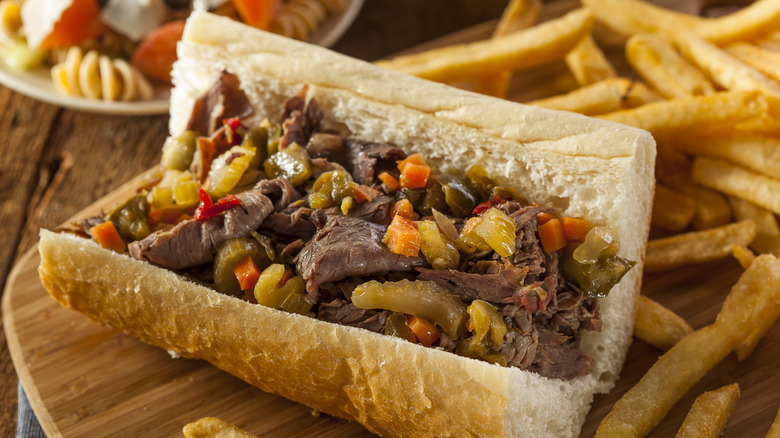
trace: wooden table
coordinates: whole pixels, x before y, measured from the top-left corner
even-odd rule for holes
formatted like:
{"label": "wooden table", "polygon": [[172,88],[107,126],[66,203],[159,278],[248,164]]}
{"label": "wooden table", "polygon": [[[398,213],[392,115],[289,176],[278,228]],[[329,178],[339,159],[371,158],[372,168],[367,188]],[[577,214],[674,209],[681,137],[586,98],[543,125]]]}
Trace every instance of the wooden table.
{"label": "wooden table", "polygon": [[[0,292],[4,289],[6,279],[16,259],[36,244],[39,227],[53,228],[132,177],[158,162],[162,144],[167,132],[168,116],[127,117],[92,114],[59,108],[22,95],[0,85],[0,218]],[[498,17],[506,4],[506,0],[367,0],[351,28],[333,48],[338,51],[367,60],[374,60],[442,35]],[[0,437],[10,437],[16,433],[17,377],[9,355],[3,330],[0,325]]]}

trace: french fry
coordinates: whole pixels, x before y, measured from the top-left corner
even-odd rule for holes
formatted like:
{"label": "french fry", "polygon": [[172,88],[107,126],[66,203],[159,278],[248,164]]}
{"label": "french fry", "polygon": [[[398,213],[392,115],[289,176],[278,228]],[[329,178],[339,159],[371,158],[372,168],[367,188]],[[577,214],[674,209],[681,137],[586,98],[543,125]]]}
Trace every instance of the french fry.
{"label": "french fry", "polygon": [[701,69],[718,84],[729,90],[757,90],[776,97],[780,97],[780,85],[756,69],[744,63],[720,48],[691,32],[681,32],[675,35],[675,41],[684,55]]}
{"label": "french fry", "polygon": [[667,350],[687,335],[693,331],[692,327],[681,317],[669,309],[657,302],[643,295],[640,295],[637,311],[634,332],[634,336],[643,341],[661,350]]}
{"label": "french fry", "polygon": [[206,417],[185,425],[182,431],[185,438],[257,438],[257,436],[237,427],[237,426],[214,417]]}
{"label": "french fry", "polygon": [[695,158],[692,169],[692,177],[695,182],[723,193],[750,201],[775,213],[780,213],[780,179],[772,178],[765,175],[719,159],[701,156]]}
{"label": "french fry", "polygon": [[780,81],[780,52],[770,50],[752,44],[740,42],[729,45],[726,49],[730,54],[746,64],[751,66],[776,81]]}
{"label": "french fry", "polygon": [[758,91],[729,91],[715,93],[710,95],[690,97],[652,103],[636,108],[618,111],[596,116],[600,118],[648,130],[657,137],[671,137],[694,130],[706,131],[707,129],[733,125],[738,122],[754,118],[766,113],[769,107],[768,99]]}
{"label": "french fry", "polygon": [[636,0],[582,0],[582,4],[593,13],[595,18],[611,29],[625,36],[629,36],[640,33],[651,33],[665,29],[692,29],[704,21],[702,18],[666,9],[644,1]]}
{"label": "french fry", "polygon": [[748,246],[756,236],[756,226],[753,221],[745,220],[710,229],[685,233],[663,238],[650,240],[647,246],[645,266],[645,272],[653,272],[671,269],[686,265],[706,262],[726,257],[731,254],[734,245]]}
{"label": "french fry", "polygon": [[755,260],[756,256],[750,249],[745,246],[741,245],[734,245],[732,250],[735,258],[740,264],[743,269],[747,269],[752,263]]}
{"label": "french fry", "polygon": [[670,42],[659,34],[638,34],[631,36],[626,45],[626,53],[627,59],[635,71],[651,86],[665,97],[670,99],[680,97],[711,94],[715,91],[714,87],[704,74],[679,54]]}
{"label": "french fry", "polygon": [[589,34],[584,36],[580,42],[565,56],[564,61],[580,86],[590,85],[611,78],[615,78],[618,76],[615,69],[596,43],[592,35]]}
{"label": "french fry", "polygon": [[664,100],[663,96],[659,94],[641,81],[635,80],[632,83],[624,99],[623,106],[626,108],[634,108],[645,105],[647,104]]}
{"label": "french fry", "polygon": [[697,398],[677,433],[676,438],[716,438],[720,436],[732,414],[740,397],[739,385],[735,383],[712,391],[705,392]]}
{"label": "french fry", "polygon": [[780,140],[764,135],[739,132],[731,132],[721,135],[696,135],[680,136],[671,142],[674,147],[690,155],[699,155],[720,158],[770,176],[780,176]]}
{"label": "french fry", "polygon": [[753,220],[756,224],[756,237],[750,246],[751,248],[760,253],[771,253],[776,255],[780,254],[780,227],[774,214],[767,210],[745,200],[731,196],[728,199],[732,207],[734,214],[736,220]]}
{"label": "french fry", "polygon": [[732,210],[726,198],[721,194],[713,190],[696,185],[683,186],[679,189],[681,193],[694,199],[696,203],[695,213],[691,222],[691,225],[694,230],[702,230],[725,225],[731,221],[732,214]]}
{"label": "french fry", "polygon": [[622,108],[622,104],[632,84],[631,80],[624,78],[613,78],[582,87],[565,94],[528,102],[527,104],[541,107],[575,112],[587,115],[596,115],[616,111]]}
{"label": "french fry", "polygon": [[696,201],[690,197],[676,192],[660,184],[656,184],[655,196],[653,204],[651,224],[654,227],[669,231],[676,232],[680,231],[688,227],[691,222],[696,211]]}
{"label": "french fry", "polygon": [[778,412],[773,423],[770,428],[766,436],[766,438],[780,438],[780,409],[778,409]]}
{"label": "french fry", "polygon": [[678,342],[660,358],[640,380],[637,384],[622,396],[598,427],[595,437],[644,436],[656,426],[691,387],[724,358],[750,333],[754,321],[764,318],[767,311],[780,303],[780,260],[773,256],[760,255],[742,275],[729,294],[714,324],[695,331]]}
{"label": "french fry", "polygon": [[[505,9],[493,33],[493,37],[499,37],[514,32],[528,28],[535,24],[542,7],[541,0],[511,0]],[[489,73],[477,80],[476,91],[485,94],[498,97],[506,97],[513,72],[510,70],[503,70]]]}
{"label": "french fry", "polygon": [[776,31],[780,26],[780,3],[774,0],[759,0],[733,13],[700,22],[696,29],[696,33],[706,40],[721,46],[738,41],[747,41],[759,39]]}
{"label": "french fry", "polygon": [[436,81],[447,82],[462,79],[466,80],[480,77],[489,72],[505,70],[517,71],[545,64],[563,58],[592,28],[593,19],[589,12],[584,9],[578,9],[558,18],[527,29],[499,37],[467,44],[457,44],[409,55],[400,56],[390,60],[375,63],[387,69],[399,71]]}
{"label": "french fry", "polygon": [[759,0],[737,12],[720,17],[708,19],[681,13],[653,5],[647,2],[638,0],[582,0],[583,5],[592,11],[596,19],[616,31],[626,36],[642,33],[660,32],[670,35],[685,29],[694,31],[703,38],[716,44],[723,45],[737,41],[756,40],[773,32],[780,27],[780,4],[774,0]]}

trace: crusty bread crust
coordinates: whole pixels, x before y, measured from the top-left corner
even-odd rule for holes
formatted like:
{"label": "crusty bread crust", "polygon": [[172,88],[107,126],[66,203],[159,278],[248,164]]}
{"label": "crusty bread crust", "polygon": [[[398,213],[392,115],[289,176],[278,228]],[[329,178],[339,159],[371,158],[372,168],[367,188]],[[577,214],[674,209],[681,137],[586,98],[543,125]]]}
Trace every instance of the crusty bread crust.
{"label": "crusty bread crust", "polygon": [[408,151],[420,152],[443,169],[481,164],[498,182],[516,187],[530,199],[562,208],[567,213],[609,225],[619,234],[622,256],[639,262],[601,304],[604,325],[601,333],[584,333],[583,349],[594,358],[591,373],[565,383],[513,368],[504,368],[355,328],[336,325],[251,304],[193,284],[171,272],[103,249],[89,240],[42,230],[39,248],[42,260],[39,272],[45,287],[60,303],[167,350],[208,361],[254,385],[337,416],[356,420],[383,436],[577,436],[595,393],[609,391],[618,375],[630,343],[650,214],[655,143],[647,132],[572,114],[527,107],[398,74],[316,47],[271,35],[210,14],[195,12],[188,21],[173,74],[171,133],[182,132],[195,98],[207,90],[223,69],[238,75],[259,117],[279,118],[283,101],[307,82],[332,127],[356,138],[394,142]]}

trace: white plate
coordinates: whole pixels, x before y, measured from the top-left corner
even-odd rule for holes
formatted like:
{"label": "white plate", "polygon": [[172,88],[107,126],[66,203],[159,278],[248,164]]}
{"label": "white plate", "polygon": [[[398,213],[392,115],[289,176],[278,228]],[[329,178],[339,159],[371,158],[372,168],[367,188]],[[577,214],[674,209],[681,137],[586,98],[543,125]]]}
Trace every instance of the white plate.
{"label": "white plate", "polygon": [[[111,102],[64,95],[57,93],[51,81],[49,68],[42,68],[25,71],[18,71],[0,62],[0,83],[20,93],[51,104],[67,108],[96,113],[123,115],[147,115],[164,114],[168,112],[170,94],[167,88],[157,86],[153,99],[146,101],[120,102]],[[332,46],[344,33],[354,20],[363,4],[363,0],[349,0],[346,10],[339,16],[329,20],[313,35],[312,42],[326,47]]]}

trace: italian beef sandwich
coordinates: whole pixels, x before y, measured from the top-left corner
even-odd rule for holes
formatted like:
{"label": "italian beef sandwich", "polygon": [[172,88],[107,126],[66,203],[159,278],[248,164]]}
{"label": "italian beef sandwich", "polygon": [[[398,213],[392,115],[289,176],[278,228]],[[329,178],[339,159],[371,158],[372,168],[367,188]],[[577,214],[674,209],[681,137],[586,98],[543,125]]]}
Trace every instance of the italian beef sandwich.
{"label": "italian beef sandwich", "polygon": [[595,394],[612,389],[630,344],[651,208],[655,143],[647,132],[578,115],[534,108],[399,74],[318,47],[279,37],[200,11],[188,19],[173,72],[169,137],[164,146],[156,180],[109,210],[56,231],[41,230],[39,274],[46,289],[60,304],[182,357],[202,359],[258,387],[332,415],[357,421],[381,436],[577,436]]}

